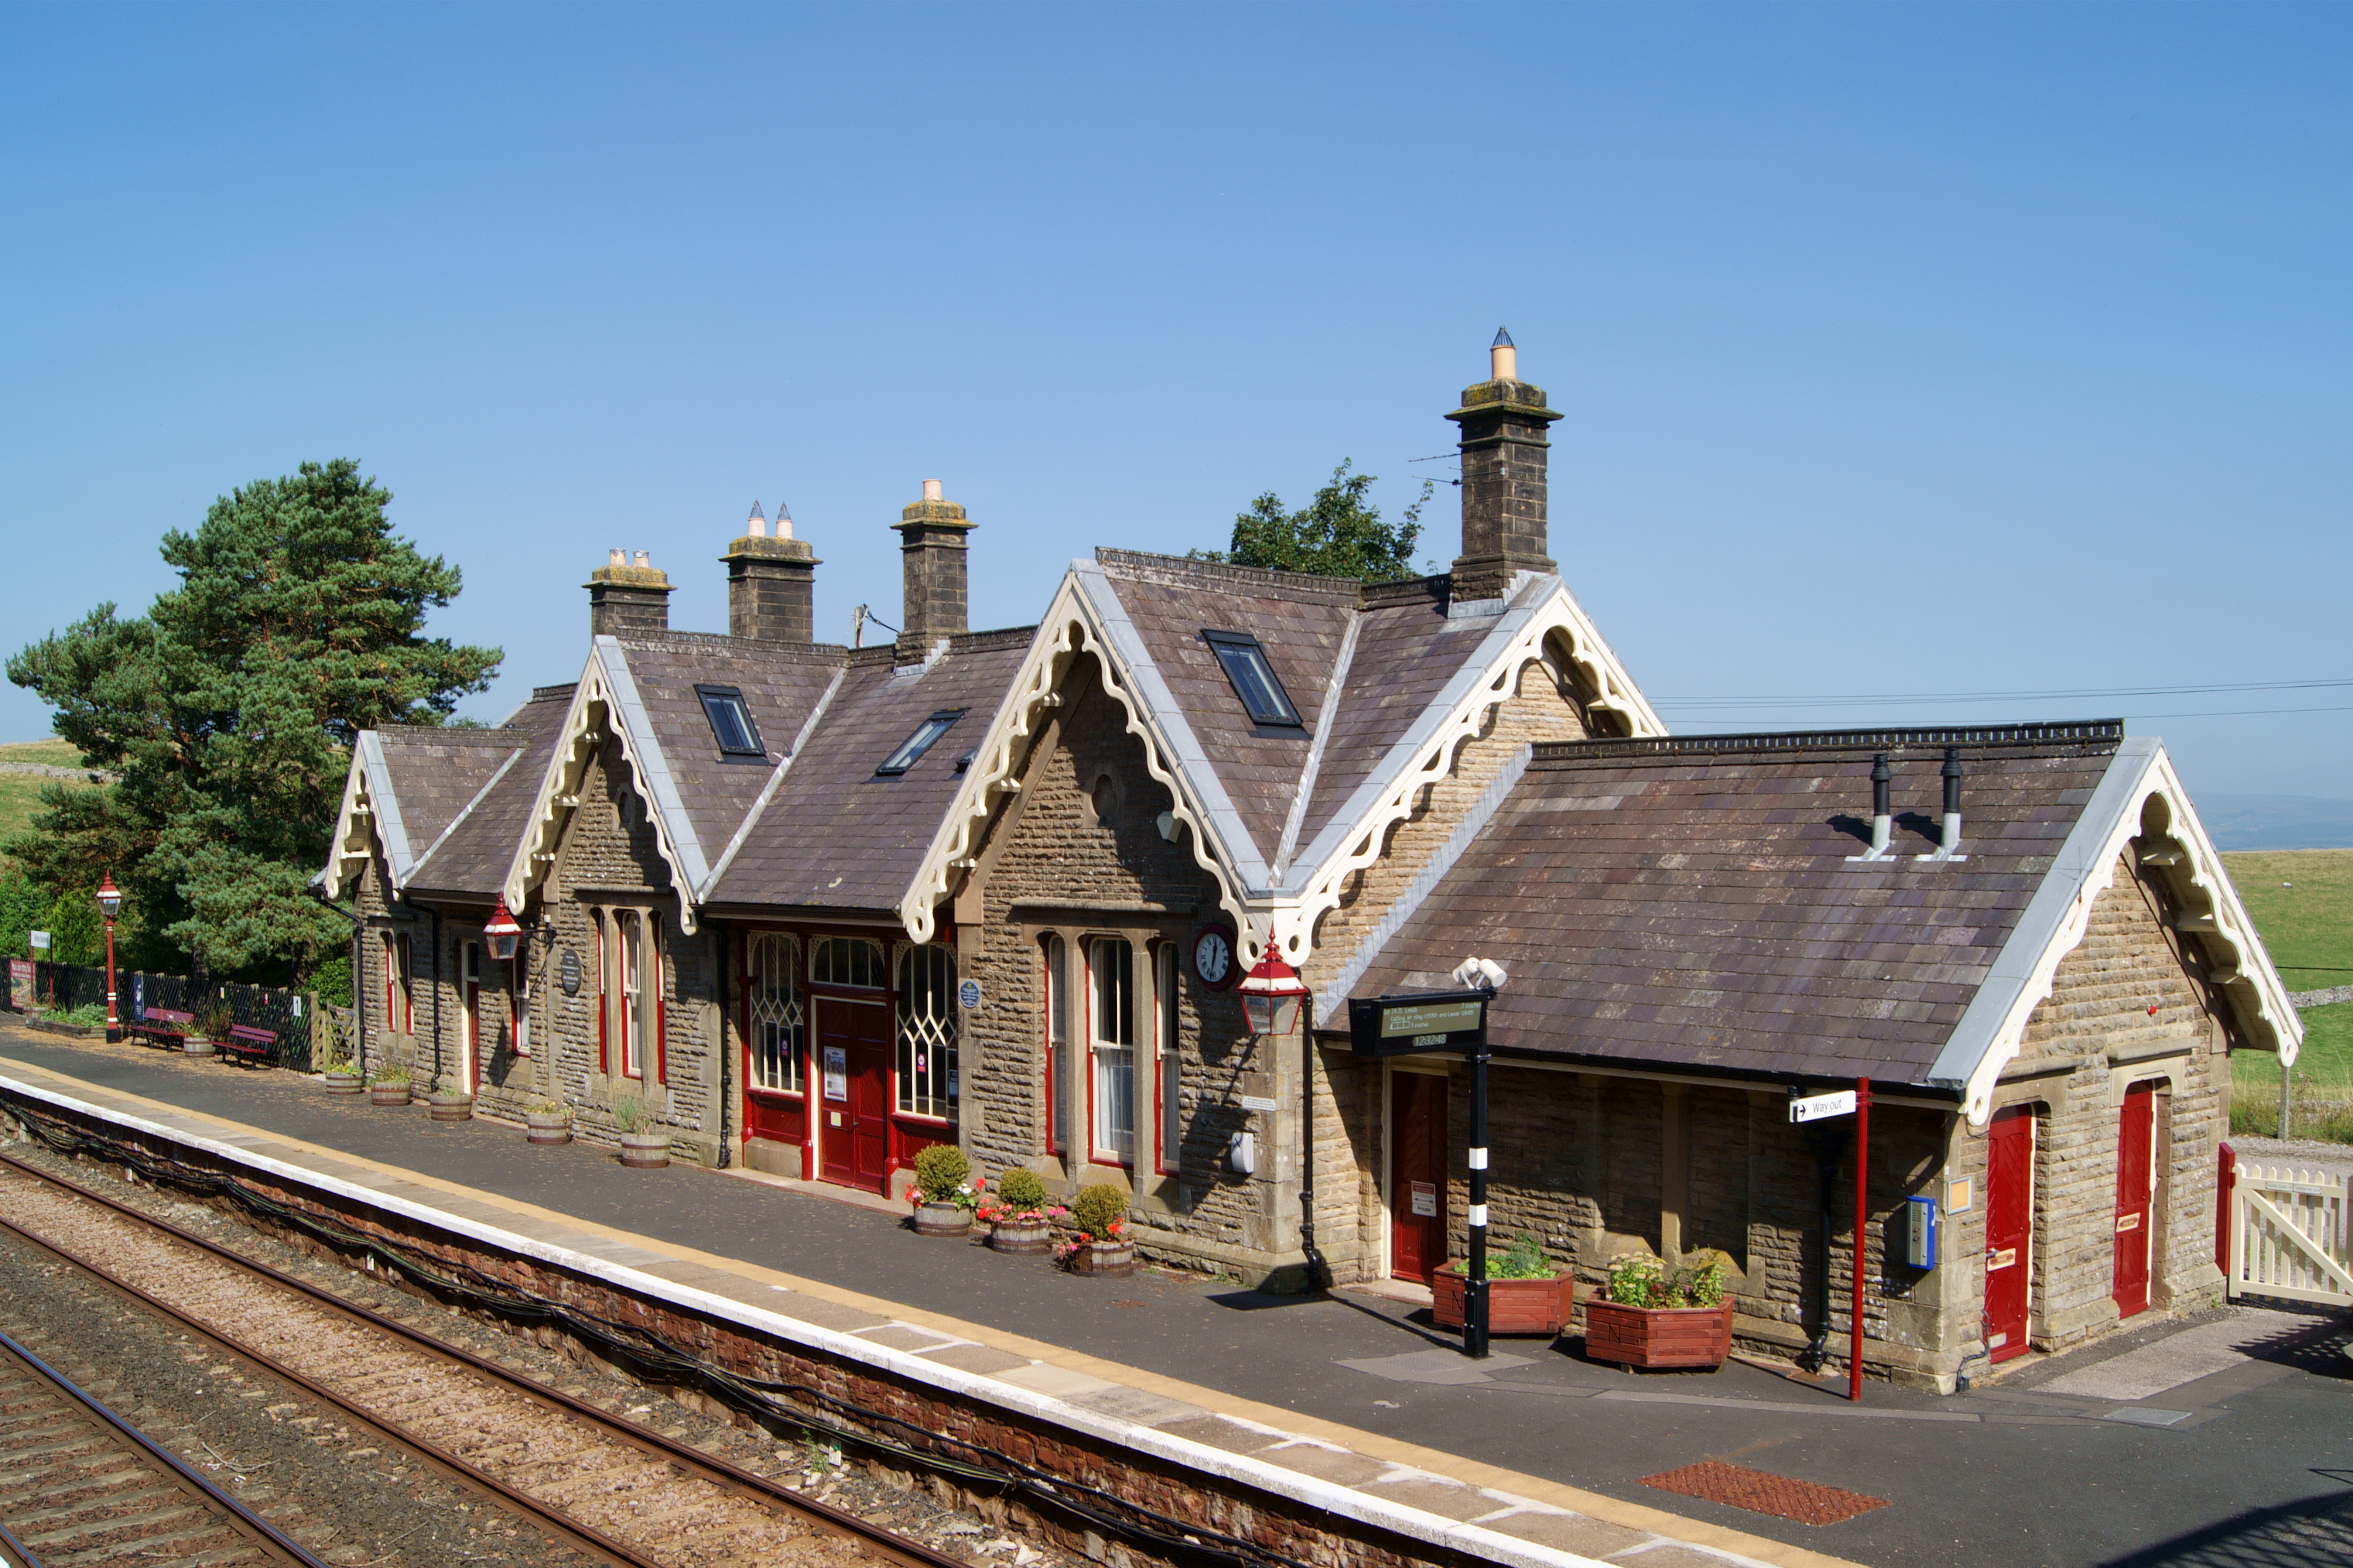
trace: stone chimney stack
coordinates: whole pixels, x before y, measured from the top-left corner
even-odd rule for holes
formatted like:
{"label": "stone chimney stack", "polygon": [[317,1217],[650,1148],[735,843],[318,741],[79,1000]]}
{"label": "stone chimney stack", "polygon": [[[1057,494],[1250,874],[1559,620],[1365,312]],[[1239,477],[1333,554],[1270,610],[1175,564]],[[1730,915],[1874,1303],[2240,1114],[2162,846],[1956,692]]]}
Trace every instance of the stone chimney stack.
{"label": "stone chimney stack", "polygon": [[1461,426],[1461,554],[1452,563],[1452,596],[1458,601],[1499,598],[1517,571],[1552,572],[1556,568],[1548,552],[1547,497],[1548,424],[1563,416],[1548,409],[1543,389],[1517,379],[1516,351],[1508,332],[1500,329],[1491,348],[1491,379],[1464,390],[1461,405],[1445,416]]}
{"label": "stone chimney stack", "polygon": [[897,659],[902,663],[921,661],[938,640],[967,631],[967,563],[965,536],[974,527],[962,506],[944,500],[941,481],[928,479],[923,482],[923,500],[902,509],[902,521],[893,527],[902,534],[903,600],[902,628],[897,642]]}
{"label": "stone chimney stack", "polygon": [[648,552],[638,551],[632,565],[624,551],[616,548],[609,552],[608,563],[593,571],[586,585],[590,597],[592,636],[668,630],[668,598],[672,589],[664,572],[651,566]]}
{"label": "stone chimney stack", "polygon": [[813,642],[813,577],[819,562],[809,544],[794,537],[788,509],[780,502],[773,537],[755,500],[743,536],[735,539],[721,560],[729,567],[729,636],[805,644]]}

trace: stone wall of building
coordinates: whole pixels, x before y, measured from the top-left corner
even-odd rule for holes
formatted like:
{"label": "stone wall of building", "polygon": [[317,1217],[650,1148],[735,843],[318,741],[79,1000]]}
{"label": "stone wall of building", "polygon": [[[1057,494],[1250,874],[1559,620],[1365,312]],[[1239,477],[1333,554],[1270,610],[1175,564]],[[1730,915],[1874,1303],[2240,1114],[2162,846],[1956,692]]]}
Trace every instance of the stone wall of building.
{"label": "stone wall of building", "polygon": [[[719,966],[711,932],[682,933],[677,902],[650,816],[636,795],[618,741],[608,737],[583,772],[577,802],[561,836],[552,873],[541,891],[556,940],[540,960],[534,984],[539,1025],[546,1032],[531,1076],[535,1090],[574,1107],[575,1136],[601,1142],[617,1139],[610,1109],[617,1099],[639,1098],[673,1136],[672,1157],[714,1166],[722,1162],[723,1055],[716,1047]],[[600,1068],[597,1003],[599,942],[595,911],[635,908],[659,921],[660,1037],[645,1043],[643,1079],[625,1079],[610,1041]],[[576,994],[567,994],[562,984],[565,953],[574,955],[581,980]]]}
{"label": "stone wall of building", "polygon": [[[2220,1016],[2187,970],[2158,890],[2137,877],[2129,850],[2120,857],[2112,884],[2095,901],[2082,942],[2058,965],[2052,994],[2036,1008],[1997,1090],[1996,1107],[2032,1106],[2038,1121],[2030,1332],[2038,1350],[2059,1350],[2114,1326],[2115,1227],[2121,1104],[2130,1086],[2157,1083],[2157,1191],[2151,1206],[2151,1306],[2184,1310],[2220,1300],[2221,1276],[2211,1260],[2218,1146],[2227,1132],[2229,1064]],[[1983,1180],[1985,1137],[1981,1131],[1957,1140],[1955,1166]],[[1984,1205],[1957,1227],[1956,1251],[1982,1255]],[[1981,1272],[1973,1292],[1955,1291],[1957,1320],[1972,1320],[1983,1299]]]}

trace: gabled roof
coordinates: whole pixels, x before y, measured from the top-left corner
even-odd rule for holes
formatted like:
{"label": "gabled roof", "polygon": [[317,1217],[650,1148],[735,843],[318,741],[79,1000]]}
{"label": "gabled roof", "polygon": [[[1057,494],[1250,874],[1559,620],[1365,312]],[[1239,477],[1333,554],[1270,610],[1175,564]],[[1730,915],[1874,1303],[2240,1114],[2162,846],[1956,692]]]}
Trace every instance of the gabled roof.
{"label": "gabled roof", "polygon": [[[2302,1027],[2158,743],[2124,740],[2120,722],[1590,742],[1541,746],[1320,999],[1319,1025],[1340,1024],[1348,997],[1455,986],[1448,973],[1471,954],[1501,963],[1511,977],[1489,1015],[1499,1050],[1786,1078],[1859,1079],[1954,1093],[1981,1122],[1996,1079],[2131,839],[2165,883],[2180,928],[2196,933],[2244,1042],[2294,1058]],[[1892,753],[1899,858],[1867,861],[1873,756]],[[1957,745],[1965,772],[1960,859],[1935,860],[1943,748]]]}
{"label": "gabled roof", "polygon": [[574,688],[565,685],[536,689],[530,700],[506,719],[503,731],[524,738],[418,859],[405,882],[408,891],[453,894],[488,900],[496,896],[512,857],[513,844],[530,808],[539,779],[553,752]]}
{"label": "gabled roof", "polygon": [[[899,901],[957,783],[956,764],[994,712],[1031,636],[1027,629],[955,636],[923,663],[896,667],[892,647],[860,650],[673,632],[599,636],[536,783],[536,795],[508,840],[503,896],[521,910],[545,876],[588,762],[607,735],[617,739],[636,792],[646,803],[690,932],[714,903],[733,911],[787,907],[887,911]],[[736,759],[722,753],[697,688],[717,686],[740,692],[767,751],[765,759]],[[876,769],[927,716],[955,708],[967,712],[917,763],[897,776],[879,777]]]}
{"label": "gabled roof", "polygon": [[537,695],[501,727],[483,729],[389,725],[358,734],[322,885],[329,897],[340,897],[374,849],[382,851],[394,891],[406,889],[432,854],[530,746],[544,725],[534,728],[530,719],[541,698]]}
{"label": "gabled roof", "polygon": [[[838,676],[839,685],[790,767],[783,768],[722,859],[704,894],[706,903],[731,910],[757,907],[890,911],[902,900],[964,775],[960,763],[972,752],[999,707],[1031,641],[1031,627],[952,637],[944,650],[923,663],[894,668],[889,648],[853,654]],[[886,777],[876,771],[931,715],[955,710],[963,713],[904,773]]]}
{"label": "gabled roof", "polygon": [[[1071,659],[1091,652],[1103,663],[1104,689],[1126,709],[1130,730],[1145,740],[1148,769],[1175,796],[1174,816],[1190,831],[1195,859],[1216,878],[1250,958],[1271,926],[1280,924],[1293,962],[1304,955],[1317,916],[1338,901],[1347,875],[1377,856],[1388,825],[1411,812],[1415,795],[1512,692],[1522,663],[1546,658],[1572,672],[1596,723],[1632,734],[1663,734],[1664,728],[1557,576],[1523,573],[1504,599],[1451,603],[1443,578],[1379,585],[1105,549],[1071,567],[952,807],[901,908],[910,931],[928,932],[932,907],[950,891],[1005,796]],[[1303,722],[1297,729],[1252,723],[1204,633],[1239,631],[1258,640]]]}

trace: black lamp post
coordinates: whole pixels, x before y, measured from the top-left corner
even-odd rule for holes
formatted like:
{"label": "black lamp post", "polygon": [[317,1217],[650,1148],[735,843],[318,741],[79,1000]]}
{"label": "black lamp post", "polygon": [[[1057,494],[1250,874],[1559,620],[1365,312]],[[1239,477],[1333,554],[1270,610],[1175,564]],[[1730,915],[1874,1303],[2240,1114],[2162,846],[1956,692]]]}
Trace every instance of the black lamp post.
{"label": "black lamp post", "polygon": [[118,1015],[114,942],[115,923],[122,895],[112,882],[110,869],[104,876],[95,896],[104,915],[106,930],[106,999],[107,1003],[106,1038],[111,1043],[118,1042],[122,1035]]}

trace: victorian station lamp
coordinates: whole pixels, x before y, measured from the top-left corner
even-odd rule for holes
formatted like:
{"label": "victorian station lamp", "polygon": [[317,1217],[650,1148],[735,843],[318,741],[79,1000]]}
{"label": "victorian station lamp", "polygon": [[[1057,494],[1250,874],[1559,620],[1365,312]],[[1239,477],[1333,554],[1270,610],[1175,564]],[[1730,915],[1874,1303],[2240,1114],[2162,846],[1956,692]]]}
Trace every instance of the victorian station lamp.
{"label": "victorian station lamp", "polygon": [[118,1042],[122,1037],[118,1015],[114,943],[115,923],[122,896],[112,881],[110,870],[104,876],[95,896],[104,915],[106,932],[106,1038],[111,1043]]}

